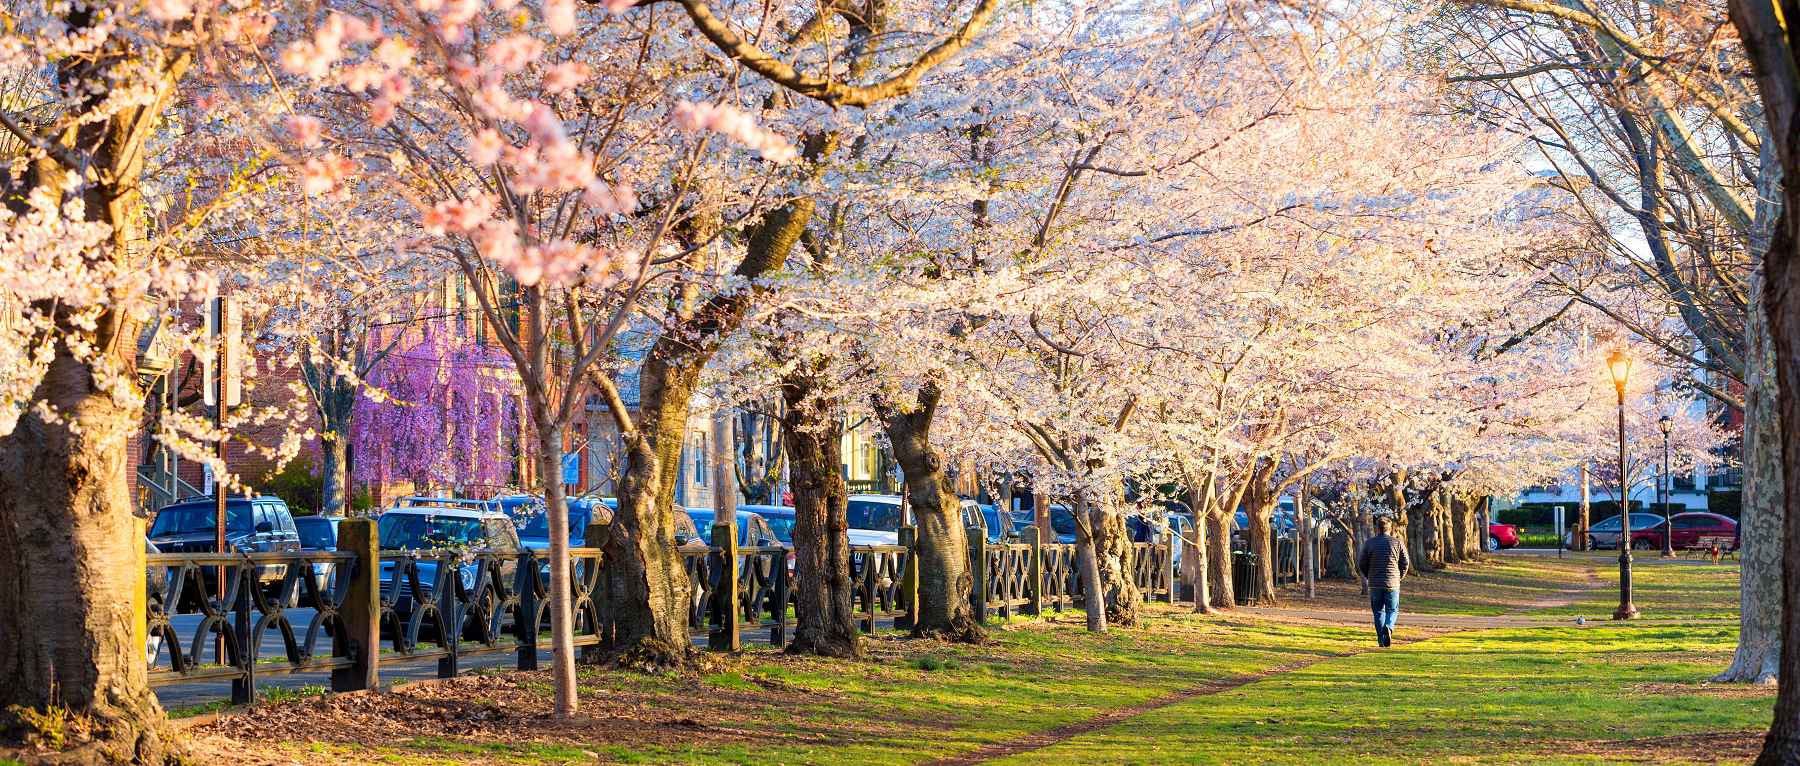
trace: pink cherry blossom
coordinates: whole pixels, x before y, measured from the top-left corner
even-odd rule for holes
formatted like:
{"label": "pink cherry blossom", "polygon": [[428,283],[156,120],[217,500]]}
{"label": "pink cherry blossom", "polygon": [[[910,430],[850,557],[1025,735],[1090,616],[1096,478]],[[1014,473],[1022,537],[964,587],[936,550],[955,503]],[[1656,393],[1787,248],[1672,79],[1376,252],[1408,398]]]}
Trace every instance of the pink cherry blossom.
{"label": "pink cherry blossom", "polygon": [[571,61],[558,64],[550,69],[545,75],[542,82],[545,91],[552,94],[562,94],[573,90],[590,77],[592,71],[586,64]]}
{"label": "pink cherry blossom", "polygon": [[527,34],[515,34],[506,37],[488,46],[485,53],[487,60],[497,67],[508,72],[515,72],[523,69],[538,59],[545,49],[542,42]]}
{"label": "pink cherry blossom", "polygon": [[551,33],[559,37],[574,34],[577,26],[576,9],[574,0],[544,0],[543,7],[543,19],[546,26]]}
{"label": "pink cherry blossom", "polygon": [[323,127],[322,121],[316,117],[308,115],[290,115],[284,122],[284,129],[289,140],[296,145],[305,148],[317,147],[321,142]]}
{"label": "pink cherry blossom", "polygon": [[491,165],[498,161],[507,145],[502,136],[495,130],[488,128],[483,128],[470,138],[468,149],[468,155],[470,162],[482,166]]}
{"label": "pink cherry blossom", "polygon": [[184,19],[193,14],[193,5],[191,0],[149,0],[145,8],[151,17],[163,22],[172,22]]}

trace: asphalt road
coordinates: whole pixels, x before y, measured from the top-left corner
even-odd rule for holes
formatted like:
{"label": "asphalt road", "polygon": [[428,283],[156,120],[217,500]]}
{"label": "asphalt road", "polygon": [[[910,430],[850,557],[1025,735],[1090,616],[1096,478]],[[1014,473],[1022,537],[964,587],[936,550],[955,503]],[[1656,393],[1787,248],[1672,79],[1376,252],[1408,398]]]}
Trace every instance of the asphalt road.
{"label": "asphalt road", "polygon": [[[159,700],[166,709],[189,707],[229,699],[231,694],[231,682],[227,680],[201,680],[164,685],[155,689]],[[383,657],[381,677],[383,684],[437,678],[437,659],[407,660]],[[330,672],[313,672],[259,676],[258,689],[330,686]],[[515,652],[508,651],[461,657],[458,668],[463,672],[488,667],[513,667],[516,661]],[[185,644],[191,644],[201,621],[200,614],[175,615],[170,622]],[[258,658],[277,659],[287,656],[279,630],[271,629],[265,634]],[[303,642],[306,628],[313,617],[313,609],[296,608],[284,611],[295,627],[297,641]],[[770,632],[767,628],[745,629],[742,635],[744,644],[767,644]],[[692,635],[695,646],[704,648],[708,642],[706,632],[697,632]],[[321,654],[329,654],[329,637],[321,636],[315,651]],[[548,648],[539,651],[540,667],[547,667],[550,657]],[[168,659],[165,651],[155,662],[154,667],[168,668]],[[876,625],[882,629],[892,629],[892,619],[882,619]],[[210,660],[212,649],[210,639],[205,646],[205,656]]]}

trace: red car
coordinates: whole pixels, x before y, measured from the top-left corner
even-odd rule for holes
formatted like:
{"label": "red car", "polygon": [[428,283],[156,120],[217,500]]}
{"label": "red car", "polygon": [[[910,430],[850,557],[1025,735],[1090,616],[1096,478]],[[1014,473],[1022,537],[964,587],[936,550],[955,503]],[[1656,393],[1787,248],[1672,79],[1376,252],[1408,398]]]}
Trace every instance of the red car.
{"label": "red car", "polygon": [[1518,527],[1508,524],[1491,523],[1488,529],[1489,533],[1487,543],[1487,550],[1492,551],[1516,547],[1520,541],[1520,535]]}
{"label": "red car", "polygon": [[1687,512],[1674,515],[1665,523],[1660,522],[1650,528],[1642,530],[1632,530],[1632,548],[1639,550],[1657,550],[1663,547],[1663,536],[1668,526],[1673,526],[1672,549],[1691,549],[1709,547],[1717,540],[1725,550],[1736,550],[1739,542],[1738,522],[1728,517],[1708,512]]}

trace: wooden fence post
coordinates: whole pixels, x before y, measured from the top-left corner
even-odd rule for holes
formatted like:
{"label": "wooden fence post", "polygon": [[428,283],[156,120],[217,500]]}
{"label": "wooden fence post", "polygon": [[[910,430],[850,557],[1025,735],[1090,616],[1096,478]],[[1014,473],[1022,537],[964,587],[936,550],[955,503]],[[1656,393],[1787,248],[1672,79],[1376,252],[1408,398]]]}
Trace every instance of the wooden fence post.
{"label": "wooden fence post", "polygon": [[788,618],[788,603],[790,599],[790,589],[789,576],[785,554],[778,554],[773,563],[772,609],[774,622],[770,629],[770,643],[778,648],[785,646],[785,637]]}
{"label": "wooden fence post", "polygon": [[[904,555],[904,565],[900,574],[901,581],[899,591],[904,613],[895,619],[897,629],[910,629],[917,624],[918,606],[919,572],[917,562],[917,528],[912,526],[901,526],[898,531],[898,544],[908,550]],[[870,565],[870,561],[865,561],[865,567]],[[864,554],[870,556],[876,554]]]}
{"label": "wooden fence post", "polygon": [[980,527],[970,526],[966,530],[969,554],[969,568],[973,582],[971,597],[975,621],[979,624],[986,624],[988,615],[988,580],[985,532]]}
{"label": "wooden fence post", "polygon": [[712,629],[709,635],[710,650],[736,652],[741,650],[741,609],[739,587],[739,566],[735,517],[716,519],[712,527],[712,542],[718,562],[718,578],[713,600]]}
{"label": "wooden fence post", "polygon": [[1029,557],[1027,580],[1029,603],[1027,607],[1027,613],[1035,617],[1041,617],[1043,613],[1043,586],[1042,547],[1040,539],[1040,531],[1035,527],[1029,527],[1021,532],[1021,541],[1029,546]]}
{"label": "wooden fence post", "polygon": [[349,667],[332,670],[331,686],[334,691],[352,691],[373,689],[379,687],[380,643],[379,540],[375,520],[367,518],[346,518],[339,523],[337,551],[356,555],[354,561],[335,563],[337,577],[350,577],[344,601],[339,610],[340,626],[333,634],[333,655],[351,657],[354,663]]}
{"label": "wooden fence post", "polygon": [[1165,530],[1164,539],[1163,581],[1167,589],[1164,602],[1172,605],[1176,602],[1178,589],[1176,578],[1177,569],[1176,564],[1176,548],[1181,542],[1172,528]]}

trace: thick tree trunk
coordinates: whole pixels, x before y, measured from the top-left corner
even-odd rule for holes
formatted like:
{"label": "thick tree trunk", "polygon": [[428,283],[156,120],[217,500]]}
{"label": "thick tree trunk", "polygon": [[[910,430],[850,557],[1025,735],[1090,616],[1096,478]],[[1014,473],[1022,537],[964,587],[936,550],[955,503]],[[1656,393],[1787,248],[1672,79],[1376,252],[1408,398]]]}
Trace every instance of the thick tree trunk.
{"label": "thick tree trunk", "polygon": [[860,657],[862,648],[855,623],[846,518],[847,487],[839,468],[842,427],[835,400],[824,396],[818,378],[792,373],[783,380],[782,393],[788,415],[781,431],[788,461],[795,513],[792,536],[796,559],[795,574],[797,624],[794,637],[786,649],[787,653],[840,657]]}
{"label": "thick tree trunk", "polygon": [[[1783,222],[1766,257],[1765,309],[1768,315],[1778,375],[1782,460],[1784,466],[1800,466],[1800,264],[1793,249],[1800,236],[1794,229],[1800,224],[1800,188],[1786,188]],[[1777,699],[1772,723],[1757,766],[1800,764],[1800,470],[1784,470],[1783,474],[1782,611]],[[1798,178],[1794,154],[1800,147],[1782,147],[1788,178]],[[1786,140],[1795,140],[1795,135],[1776,132]]]}
{"label": "thick tree trunk", "polygon": [[1258,606],[1271,606],[1276,603],[1275,588],[1276,549],[1272,527],[1273,514],[1279,499],[1273,490],[1272,483],[1275,467],[1274,461],[1264,461],[1263,465],[1257,467],[1244,501],[1248,519],[1247,540],[1248,546],[1255,559],[1255,577],[1250,580],[1250,593],[1242,594],[1247,604]]}
{"label": "thick tree trunk", "polygon": [[[1782,190],[1782,210],[1764,259],[1764,294],[1761,308],[1766,312],[1777,379],[1777,416],[1780,426],[1781,465],[1789,467],[1800,466],[1800,261],[1795,251],[1800,238],[1800,184],[1785,183]],[[1800,68],[1787,20],[1797,12],[1792,2],[1774,3],[1769,0],[1729,0],[1729,13],[1753,65],[1769,130],[1767,140],[1775,143],[1785,180],[1800,179]],[[1800,763],[1800,470],[1783,470],[1782,475],[1782,603],[1777,697],[1772,722],[1757,762],[1758,766],[1773,766]]]}
{"label": "thick tree trunk", "polygon": [[[1731,663],[1714,681],[1774,684],[1777,679],[1781,649],[1781,565],[1783,530],[1783,500],[1782,425],[1779,412],[1780,386],[1773,366],[1775,357],[1767,318],[1760,310],[1747,311],[1745,326],[1745,375],[1742,502],[1739,533],[1741,568],[1739,641]],[[1752,308],[1764,305],[1765,279],[1763,264],[1756,263],[1750,276],[1749,294]],[[1766,147],[1762,173],[1778,180],[1781,170]],[[1758,204],[1758,231],[1765,231],[1761,219],[1769,214],[1766,205]],[[1751,244],[1753,260],[1767,245],[1767,240]],[[1777,188],[1778,184],[1766,180],[1758,187]]]}
{"label": "thick tree trunk", "polygon": [[1235,597],[1232,579],[1232,558],[1230,534],[1231,522],[1229,512],[1215,507],[1203,522],[1206,527],[1207,577],[1209,583],[1210,607],[1215,610],[1229,610],[1235,607]]}
{"label": "thick tree trunk", "polygon": [[[0,438],[0,739],[22,736],[10,706],[35,710],[57,707],[91,722],[91,730],[65,745],[65,754],[44,761],[154,763],[175,757],[164,737],[164,715],[146,683],[144,527],[134,514],[128,488],[128,434],[136,426],[143,398],[134,385],[137,323],[125,296],[79,323],[59,307],[39,306],[52,314],[59,336],[52,360],[12,432]],[[57,61],[54,88],[84,99],[67,128],[45,139],[83,164],[86,182],[71,190],[76,174],[49,157],[29,158],[30,169],[6,204],[13,205],[33,191],[81,197],[89,220],[111,226],[111,242],[92,256],[97,273],[129,273],[142,267],[135,255],[145,244],[140,186],[148,141],[192,60],[187,51],[159,49],[154,56],[117,38],[103,41],[103,48]],[[110,15],[68,9],[69,34],[83,37]],[[126,88],[140,97],[104,110],[98,104]],[[36,406],[48,405],[58,422],[48,422]],[[86,349],[83,362],[70,348],[76,341]]]}
{"label": "thick tree trunk", "polygon": [[319,467],[321,479],[321,514],[329,516],[344,516],[348,507],[348,434],[341,432],[328,432],[320,438],[321,463]]}
{"label": "thick tree trunk", "polygon": [[929,381],[921,388],[910,412],[877,399],[876,408],[886,428],[897,461],[901,465],[912,511],[918,529],[919,597],[919,618],[912,631],[915,637],[933,636],[956,641],[985,641],[981,627],[975,622],[970,598],[973,583],[968,568],[968,543],[961,519],[959,503],[952,490],[942,456],[930,442],[930,430],[942,392],[937,381]]}
{"label": "thick tree trunk", "polygon": [[1108,623],[1121,627],[1136,627],[1139,623],[1139,609],[1143,595],[1136,585],[1134,577],[1134,548],[1128,533],[1123,514],[1111,511],[1106,503],[1091,504],[1088,510],[1090,524],[1096,532],[1095,546],[1101,592],[1104,596],[1105,612]]}
{"label": "thick tree trunk", "polygon": [[612,627],[609,644],[615,662],[630,667],[666,669],[681,667],[693,652],[688,633],[690,587],[680,552],[675,548],[674,495],[686,433],[690,406],[700,369],[711,355],[667,335],[659,341],[641,368],[639,419],[634,433],[626,435],[626,467],[618,486],[620,507],[603,548],[606,559],[606,597]]}
{"label": "thick tree trunk", "polygon": [[[136,424],[136,408],[125,406],[95,385],[99,372],[79,361],[62,344],[35,396],[69,420],[73,427],[44,421],[35,409],[23,413],[14,431],[0,439],[0,711],[15,705],[39,711],[57,706],[96,724],[91,742],[71,741],[70,760],[161,762],[164,755],[163,714],[146,682],[144,526],[133,514],[126,475],[127,437]],[[9,712],[0,712],[0,734],[30,735]]]}
{"label": "thick tree trunk", "polygon": [[1356,542],[1349,530],[1340,525],[1333,525],[1331,531],[1327,534],[1324,576],[1331,579],[1349,580],[1355,577],[1353,559]]}
{"label": "thick tree trunk", "polygon": [[1449,553],[1448,560],[1453,563],[1461,563],[1471,558],[1469,548],[1472,529],[1470,517],[1474,515],[1466,497],[1458,492],[1449,496],[1449,518],[1452,532],[1448,549]]}

